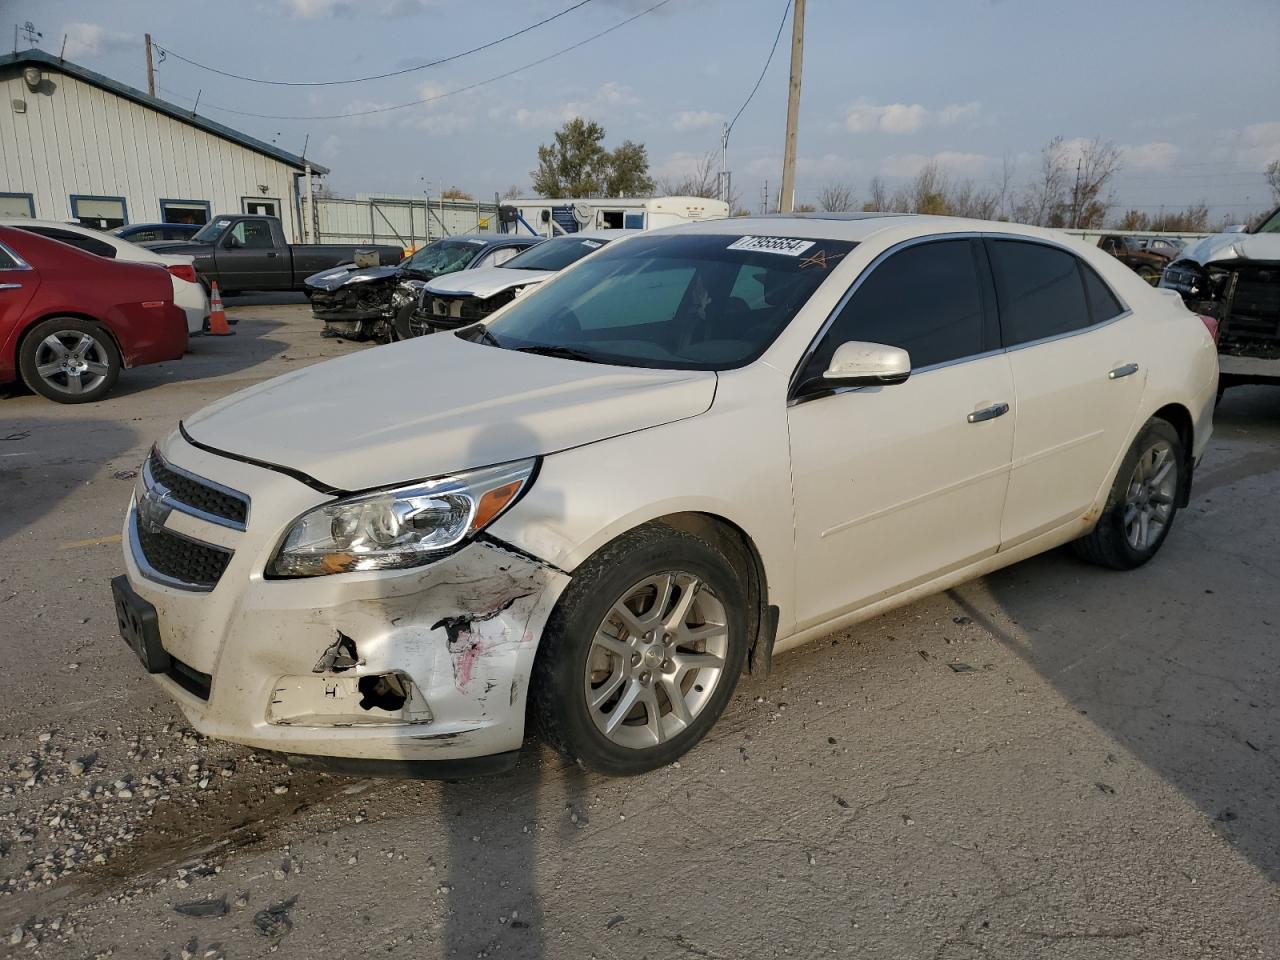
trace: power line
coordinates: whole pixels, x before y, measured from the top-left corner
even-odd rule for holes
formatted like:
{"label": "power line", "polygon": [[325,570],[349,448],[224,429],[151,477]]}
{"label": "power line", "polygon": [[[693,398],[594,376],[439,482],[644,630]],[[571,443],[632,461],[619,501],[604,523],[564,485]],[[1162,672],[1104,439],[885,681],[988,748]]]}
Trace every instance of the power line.
{"label": "power line", "polygon": [[[502,80],[555,59],[613,32],[666,5],[672,0],[661,0],[634,15],[621,21],[606,29],[551,54],[498,75],[429,97],[398,104],[342,113],[323,115],[273,115],[256,113],[205,103],[205,108],[236,115],[263,119],[286,120],[324,120],[341,119],[379,114],[434,102]],[[187,100],[193,99],[188,95],[164,88],[166,92]]]}
{"label": "power line", "polygon": [[152,44],[162,55],[174,58],[197,68],[226,77],[248,82],[278,86],[329,86],[351,84],[395,77],[448,63],[493,47],[543,26],[584,6],[593,0],[580,0],[564,10],[497,39],[458,53],[429,62],[391,72],[346,79],[319,81],[285,81],[246,76],[233,73],[196,61],[158,43]]}
{"label": "power line", "polygon": [[757,92],[766,74],[775,53],[789,14],[792,0],[787,0],[782,17],[769,54],[758,78],[750,93],[729,124],[725,132],[726,138]]}

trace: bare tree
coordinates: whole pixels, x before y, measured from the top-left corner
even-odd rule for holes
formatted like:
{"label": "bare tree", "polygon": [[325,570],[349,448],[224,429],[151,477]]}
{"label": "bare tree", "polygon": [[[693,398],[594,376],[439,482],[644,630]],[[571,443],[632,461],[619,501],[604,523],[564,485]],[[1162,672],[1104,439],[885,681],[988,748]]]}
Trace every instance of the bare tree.
{"label": "bare tree", "polygon": [[871,180],[869,186],[869,198],[862,208],[864,212],[886,212],[890,210],[890,201],[886,187],[882,178],[875,175]]}
{"label": "bare tree", "polygon": [[817,212],[818,208],[814,204],[808,203],[802,203],[794,205],[792,213],[810,213]]}
{"label": "bare tree", "polygon": [[719,197],[719,172],[715,152],[710,152],[697,161],[691,170],[682,178],[664,178],[658,182],[659,193],[670,196],[691,196],[715,199]]}
{"label": "bare tree", "polygon": [[1016,162],[1007,154],[1003,154],[1002,159],[1001,171],[997,178],[996,197],[997,195],[996,218],[1003,220],[1008,220],[1012,214],[1013,185],[1016,171]]}
{"label": "bare tree", "polygon": [[855,191],[851,184],[844,183],[833,183],[823,186],[820,190],[818,196],[818,204],[822,210],[830,212],[843,212],[855,210],[856,206]]}
{"label": "bare tree", "polygon": [[1265,176],[1268,184],[1273,194],[1273,202],[1280,205],[1280,158],[1270,162],[1265,169]]}
{"label": "bare tree", "polygon": [[1101,226],[1112,201],[1109,194],[1103,195],[1110,181],[1121,167],[1121,150],[1112,140],[1105,141],[1096,136],[1084,144],[1078,161],[1076,179],[1072,193],[1072,209],[1069,224],[1076,228],[1095,229]]}
{"label": "bare tree", "polygon": [[502,199],[507,200],[511,200],[519,198],[522,192],[520,186],[514,185],[509,186],[502,196]]}
{"label": "bare tree", "polygon": [[1066,150],[1063,137],[1059,135],[1050,140],[1042,149],[1037,179],[1030,183],[1016,205],[1014,216],[1016,220],[1029,224],[1045,226],[1062,226],[1065,222],[1064,212],[1069,200],[1069,186]]}

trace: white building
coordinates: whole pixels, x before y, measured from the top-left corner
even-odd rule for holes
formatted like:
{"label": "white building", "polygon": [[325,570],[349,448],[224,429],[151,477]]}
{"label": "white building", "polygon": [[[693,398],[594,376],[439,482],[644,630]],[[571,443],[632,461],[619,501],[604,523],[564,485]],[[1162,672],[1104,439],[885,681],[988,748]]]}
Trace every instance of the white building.
{"label": "white building", "polygon": [[306,173],[326,174],[327,169],[186,110],[44,52],[34,49],[0,56],[0,215],[76,221],[104,229],[131,223],[203,223],[216,214],[255,213],[278,216],[293,242],[302,241],[299,194]]}

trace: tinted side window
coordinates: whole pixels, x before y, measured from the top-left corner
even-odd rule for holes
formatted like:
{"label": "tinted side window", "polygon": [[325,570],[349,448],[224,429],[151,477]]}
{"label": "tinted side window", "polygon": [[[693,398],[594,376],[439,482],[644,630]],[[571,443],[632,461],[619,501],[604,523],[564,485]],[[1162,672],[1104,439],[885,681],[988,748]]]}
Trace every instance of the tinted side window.
{"label": "tinted side window", "polygon": [[274,244],[268,223],[262,220],[244,220],[237,223],[231,232],[231,236],[236,241],[235,245],[245,249],[272,249]]}
{"label": "tinted side window", "polygon": [[1097,324],[1112,319],[1122,313],[1125,309],[1106,284],[1093,268],[1082,261],[1079,261],[1089,303],[1092,323]]}
{"label": "tinted side window", "polygon": [[0,270],[10,270],[17,268],[17,262],[4,247],[0,247]]}
{"label": "tinted side window", "polygon": [[1082,329],[1090,325],[1091,317],[1075,255],[1062,250],[1033,242],[994,240],[988,246],[997,289],[1001,324],[1005,346],[1011,346]]}
{"label": "tinted side window", "polygon": [[872,270],[835,318],[807,367],[805,377],[818,376],[827,368],[835,348],[847,341],[862,341],[896,346],[909,351],[913,369],[983,353],[984,308],[970,239],[931,242],[907,248],[889,257]]}
{"label": "tinted side window", "polygon": [[20,228],[67,244],[89,253],[114,260],[116,254],[115,248],[105,242],[70,231],[44,227],[24,227]]}

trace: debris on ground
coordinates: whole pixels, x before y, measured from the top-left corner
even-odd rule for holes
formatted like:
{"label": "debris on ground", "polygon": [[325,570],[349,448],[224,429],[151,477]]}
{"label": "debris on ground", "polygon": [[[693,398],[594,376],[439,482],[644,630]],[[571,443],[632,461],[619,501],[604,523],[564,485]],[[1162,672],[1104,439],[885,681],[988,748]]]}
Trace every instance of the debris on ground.
{"label": "debris on ground", "polygon": [[215,899],[208,899],[175,905],[174,909],[177,913],[190,917],[200,918],[217,917],[225,915],[230,912],[225,895]]}
{"label": "debris on ground", "polygon": [[287,935],[293,928],[289,913],[297,900],[297,896],[257,912],[253,919],[254,924],[261,934],[270,938],[277,939]]}

